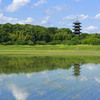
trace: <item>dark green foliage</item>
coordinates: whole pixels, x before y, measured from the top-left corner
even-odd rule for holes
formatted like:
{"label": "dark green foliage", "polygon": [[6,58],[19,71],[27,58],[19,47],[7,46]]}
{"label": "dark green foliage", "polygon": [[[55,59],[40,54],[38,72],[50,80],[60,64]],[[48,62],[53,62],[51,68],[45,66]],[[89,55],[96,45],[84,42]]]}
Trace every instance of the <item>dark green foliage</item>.
{"label": "dark green foliage", "polygon": [[59,40],[57,40],[55,41],[50,42],[47,44],[53,45],[59,44],[63,43]]}
{"label": "dark green foliage", "polygon": [[82,33],[80,37],[75,36],[69,28],[60,28],[60,29],[55,27],[51,27],[47,28],[42,26],[26,24],[25,25],[15,24],[14,25],[9,23],[5,24],[0,24],[0,44],[7,45],[16,45],[14,44],[21,45],[36,45],[34,44],[44,45],[48,44],[53,45],[59,44],[70,45],[85,44],[96,45],[100,45],[100,34],[94,34]]}
{"label": "dark green foliage", "polygon": [[10,41],[6,42],[6,45],[14,45],[14,42],[13,41]]}
{"label": "dark green foliage", "polygon": [[100,34],[90,34],[90,35],[86,37],[86,38],[82,40],[82,43],[85,44],[96,45],[100,45]]}
{"label": "dark green foliage", "polygon": [[74,37],[71,39],[71,44],[74,45],[81,44],[80,39],[80,37],[78,36]]}
{"label": "dark green foliage", "polygon": [[30,45],[34,45],[33,41],[29,40],[27,44]]}
{"label": "dark green foliage", "polygon": [[46,45],[46,42],[44,41],[37,41],[36,44],[41,45]]}
{"label": "dark green foliage", "polygon": [[90,35],[87,33],[82,33],[81,35],[81,39],[83,39],[87,37],[88,36]]}
{"label": "dark green foliage", "polygon": [[16,43],[18,45],[26,45],[28,43],[26,41],[22,40],[17,40]]}

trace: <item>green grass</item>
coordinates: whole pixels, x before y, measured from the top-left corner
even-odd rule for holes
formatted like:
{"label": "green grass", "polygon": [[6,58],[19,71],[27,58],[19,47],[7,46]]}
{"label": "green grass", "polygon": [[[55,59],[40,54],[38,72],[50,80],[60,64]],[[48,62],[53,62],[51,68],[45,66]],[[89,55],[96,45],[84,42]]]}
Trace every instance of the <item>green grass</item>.
{"label": "green grass", "polygon": [[0,45],[0,55],[9,55],[7,56],[11,55],[9,56],[13,55],[12,56],[16,55],[21,56],[74,56],[72,55],[77,56],[81,56],[79,55],[84,56],[91,56],[89,55],[94,56],[100,56],[100,46],[86,45],[68,45],[70,46],[66,45],[37,45],[33,46],[25,45],[10,45],[8,46]]}

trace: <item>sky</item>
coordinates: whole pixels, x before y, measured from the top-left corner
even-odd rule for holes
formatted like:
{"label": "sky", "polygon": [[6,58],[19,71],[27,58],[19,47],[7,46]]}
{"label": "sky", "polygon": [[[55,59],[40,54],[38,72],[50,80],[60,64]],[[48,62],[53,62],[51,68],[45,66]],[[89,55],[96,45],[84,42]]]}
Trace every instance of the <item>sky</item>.
{"label": "sky", "polygon": [[8,23],[17,24],[15,23],[23,24],[27,24],[38,25],[48,27],[49,27],[68,28],[73,29],[73,22],[75,22],[78,15],[78,19],[82,24],[82,32],[93,33],[100,33],[100,0],[0,0],[0,22],[1,24]]}

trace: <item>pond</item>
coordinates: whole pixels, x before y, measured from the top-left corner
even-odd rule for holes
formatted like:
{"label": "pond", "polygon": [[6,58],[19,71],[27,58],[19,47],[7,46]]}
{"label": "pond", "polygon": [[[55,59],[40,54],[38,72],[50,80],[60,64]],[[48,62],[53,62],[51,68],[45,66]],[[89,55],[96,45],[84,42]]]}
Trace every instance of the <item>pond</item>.
{"label": "pond", "polygon": [[65,57],[67,58],[61,57],[0,57],[0,100],[100,100],[100,57]]}

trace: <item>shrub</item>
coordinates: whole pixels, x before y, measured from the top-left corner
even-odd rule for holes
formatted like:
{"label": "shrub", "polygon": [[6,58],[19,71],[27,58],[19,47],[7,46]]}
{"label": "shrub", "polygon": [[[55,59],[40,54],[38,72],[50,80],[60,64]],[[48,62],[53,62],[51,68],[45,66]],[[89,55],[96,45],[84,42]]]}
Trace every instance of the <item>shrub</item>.
{"label": "shrub", "polygon": [[47,44],[53,45],[59,44],[63,43],[59,40],[57,40],[55,41],[50,42]]}
{"label": "shrub", "polygon": [[46,42],[44,41],[37,41],[36,44],[41,45],[46,45]]}
{"label": "shrub", "polygon": [[22,40],[17,40],[15,44],[22,45],[26,45],[28,43],[26,41]]}
{"label": "shrub", "polygon": [[33,41],[29,40],[27,44],[30,45],[34,45]]}
{"label": "shrub", "polygon": [[14,45],[14,42],[13,41],[10,41],[6,42],[6,45]]}

